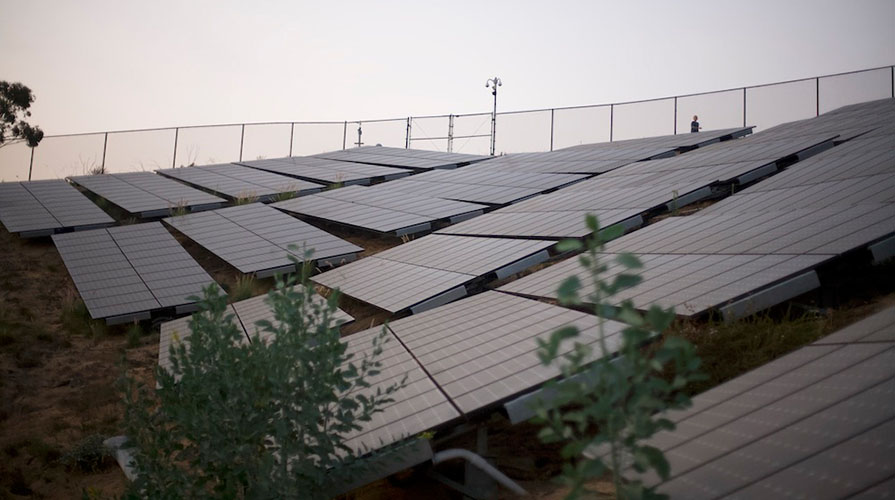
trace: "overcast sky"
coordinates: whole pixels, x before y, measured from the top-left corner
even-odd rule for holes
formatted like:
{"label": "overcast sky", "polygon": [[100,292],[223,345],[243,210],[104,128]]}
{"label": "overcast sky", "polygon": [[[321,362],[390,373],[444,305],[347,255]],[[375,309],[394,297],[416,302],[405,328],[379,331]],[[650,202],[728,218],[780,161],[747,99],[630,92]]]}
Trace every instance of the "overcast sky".
{"label": "overcast sky", "polygon": [[49,134],[224,122],[364,119],[489,111],[491,101],[484,81],[497,74],[503,81],[499,103],[501,111],[624,101],[741,86],[895,64],[895,0],[817,1],[589,1],[585,2],[505,1],[396,2],[262,1],[40,1],[0,0],[0,79],[24,82],[37,94],[32,119]]}

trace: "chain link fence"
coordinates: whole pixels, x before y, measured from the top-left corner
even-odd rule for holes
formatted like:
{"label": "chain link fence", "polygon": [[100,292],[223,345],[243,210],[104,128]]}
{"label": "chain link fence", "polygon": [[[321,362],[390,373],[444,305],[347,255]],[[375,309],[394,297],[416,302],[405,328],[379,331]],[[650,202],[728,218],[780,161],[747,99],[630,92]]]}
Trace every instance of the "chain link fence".
{"label": "chain link fence", "polygon": [[[56,178],[98,172],[150,171],[161,168],[291,156],[301,156],[364,145],[375,145],[477,154],[489,154],[491,112],[340,122],[284,122],[209,125],[46,136],[37,148],[31,150],[22,142],[0,147],[0,181]],[[704,130],[754,125],[757,131],[782,123],[812,117],[848,104],[895,97],[895,65],[870,69],[741,88],[631,102],[496,113],[496,154],[553,150],[576,145],[688,132],[692,116],[697,115]]]}

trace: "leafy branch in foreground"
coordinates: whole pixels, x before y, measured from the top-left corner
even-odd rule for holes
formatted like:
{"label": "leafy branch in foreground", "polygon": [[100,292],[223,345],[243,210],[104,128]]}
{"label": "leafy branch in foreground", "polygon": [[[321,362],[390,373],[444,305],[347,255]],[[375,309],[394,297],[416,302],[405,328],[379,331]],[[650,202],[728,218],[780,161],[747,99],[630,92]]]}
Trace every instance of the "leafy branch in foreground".
{"label": "leafy branch in foreground", "polygon": [[[662,478],[668,478],[669,466],[661,450],[644,443],[660,430],[673,429],[675,424],[661,415],[665,411],[690,406],[690,398],[682,391],[688,383],[701,379],[700,362],[692,345],[683,339],[670,337],[649,353],[643,348],[646,343],[661,336],[674,320],[674,311],[653,305],[645,314],[639,313],[628,299],[618,305],[608,300],[613,296],[640,283],[642,279],[635,271],[643,266],[636,256],[626,253],[616,255],[614,269],[621,269],[611,280],[603,278],[609,266],[601,260],[604,243],[621,235],[622,230],[618,225],[601,231],[596,217],[588,214],[585,221],[592,234],[583,244],[577,240],[565,240],[558,245],[561,251],[585,251],[578,257],[588,281],[584,283],[575,275],[562,282],[558,290],[559,302],[565,305],[591,304],[599,325],[598,352],[582,338],[577,327],[569,326],[558,329],[546,340],[539,339],[539,357],[544,365],[558,365],[562,374],[561,380],[551,383],[557,398],[548,403],[540,399],[535,406],[535,422],[543,425],[539,435],[543,442],[566,442],[561,451],[565,463],[560,481],[572,488],[566,498],[578,498],[589,491],[585,482],[609,472],[612,476],[617,498],[664,498],[637,480],[625,480],[621,474],[630,467],[639,474],[652,469]],[[617,345],[617,357],[609,345],[605,322],[616,319],[627,325],[613,343]]]}
{"label": "leafy branch in foreground", "polygon": [[302,271],[300,279],[277,277],[277,286],[267,297],[276,321],[259,321],[249,343],[216,287],[207,288],[187,331],[171,343],[172,370],[157,368],[155,395],[125,374],[122,387],[125,393],[127,434],[134,449],[137,477],[128,495],[141,498],[322,498],[353,469],[353,452],[344,442],[387,403],[402,383],[374,389],[368,381],[380,374],[379,355],[387,338],[384,328],[361,359],[354,360],[333,321],[338,293],[324,301],[317,298],[309,278],[311,266],[296,263]]}

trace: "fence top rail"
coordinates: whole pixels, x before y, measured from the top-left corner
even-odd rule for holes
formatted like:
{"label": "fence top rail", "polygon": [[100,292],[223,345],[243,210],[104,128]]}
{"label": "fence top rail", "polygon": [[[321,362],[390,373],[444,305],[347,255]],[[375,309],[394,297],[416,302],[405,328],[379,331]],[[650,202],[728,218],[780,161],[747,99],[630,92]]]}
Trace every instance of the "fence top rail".
{"label": "fence top rail", "polygon": [[[456,118],[482,116],[490,116],[491,112],[475,112],[477,113],[425,115],[406,117],[363,120],[321,121],[278,121],[243,123],[234,123],[176,126],[77,133],[46,135],[45,138],[55,138],[128,133],[170,131],[181,129],[214,128],[245,126],[280,125],[339,125],[406,121],[408,119],[446,118],[452,116]],[[519,110],[505,111],[496,114],[505,115],[552,111],[607,107],[628,105],[695,97],[716,94],[790,84],[835,77],[864,73],[888,69],[895,71],[895,64],[870,68],[761,84],[729,88],[725,89],[620,102]]]}

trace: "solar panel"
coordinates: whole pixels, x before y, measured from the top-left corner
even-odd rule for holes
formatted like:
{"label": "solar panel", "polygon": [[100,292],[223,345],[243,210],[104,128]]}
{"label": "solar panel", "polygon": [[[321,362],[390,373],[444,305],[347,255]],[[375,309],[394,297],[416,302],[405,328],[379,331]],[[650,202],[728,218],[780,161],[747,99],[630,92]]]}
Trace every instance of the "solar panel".
{"label": "solar panel", "polygon": [[169,215],[173,209],[182,208],[192,211],[198,211],[219,208],[226,200],[187,186],[173,180],[148,172],[135,172],[133,173],[93,175],[71,177],[68,179],[116,205],[129,213],[145,218]]}
{"label": "solar panel", "polygon": [[23,237],[32,237],[49,235],[55,232],[67,229],[81,230],[113,225],[115,221],[67,182],[63,180],[43,180],[24,182],[8,182],[0,183],[0,220],[9,232],[18,234]]}
{"label": "solar panel", "polygon": [[550,173],[584,173],[593,174],[611,171],[619,167],[644,160],[673,156],[677,152],[710,145],[720,141],[741,137],[751,133],[752,127],[737,128],[686,134],[653,137],[603,143],[580,145],[548,152],[528,153],[517,153],[502,156],[474,165],[477,170]]}
{"label": "solar panel", "polygon": [[330,288],[337,288],[344,294],[394,313],[409,309],[415,313],[466,295],[466,285],[474,280],[491,277],[505,277],[548,258],[547,248],[554,244],[549,241],[485,238],[439,235],[430,235],[313,277],[314,282]]}
{"label": "solar panel", "polygon": [[508,212],[498,211],[486,214],[437,231],[436,234],[445,234],[500,237],[521,237],[551,239],[557,239],[587,236],[590,232],[583,223],[586,213],[595,213],[604,226],[622,224],[629,229],[641,226],[643,220],[640,214],[647,210],[647,206],[639,208],[550,212]]}
{"label": "solar panel", "polygon": [[413,172],[403,169],[345,161],[341,161],[312,157],[287,157],[289,158],[266,159],[240,162],[239,164],[258,169],[326,184],[334,184],[349,185],[358,184],[367,185],[374,181],[388,181],[409,175]]}
{"label": "solar panel", "polygon": [[[181,232],[243,273],[253,273],[259,277],[271,276],[277,273],[294,272],[295,266],[289,258],[290,254],[302,261],[305,249],[314,250],[313,259],[317,266],[328,265],[332,266],[355,260],[358,252],[364,249],[266,205],[254,203],[163,219],[165,223]],[[290,249],[290,245],[295,245],[296,249]]]}
{"label": "solar panel", "polygon": [[808,346],[695,397],[692,409],[669,413],[668,417],[677,423],[677,429],[657,434],[649,444],[663,450],[671,465],[671,478],[662,484],[654,474],[643,476],[648,484],[659,484],[658,491],[675,497],[708,498],[731,495],[747,498],[784,494],[817,498],[843,498],[893,477],[895,466],[891,459],[891,439],[895,426],[895,345],[890,341],[861,341],[885,330],[895,330],[895,310],[891,308],[831,336],[835,341]]}
{"label": "solar panel", "polygon": [[456,170],[437,170],[416,175],[373,187],[378,190],[395,190],[420,195],[478,203],[493,204],[505,204],[582,180],[586,176],[570,174],[546,174],[517,172],[487,171],[475,168],[467,168]]}
{"label": "solar panel", "polygon": [[[488,291],[418,315],[392,322],[387,325],[408,349],[425,370],[464,414],[483,410],[520,393],[529,391],[561,374],[556,366],[543,366],[537,355],[537,338],[547,339],[556,328],[568,325],[578,326],[582,335],[576,341],[592,345],[600,341],[596,318],[580,312],[496,292]],[[612,350],[620,340],[618,334],[625,326],[609,320],[605,325],[608,344]]]}
{"label": "solar panel", "polygon": [[388,192],[360,186],[350,186],[325,192],[272,204],[273,207],[289,212],[383,233],[391,233],[398,236],[431,230],[433,224],[440,221],[458,221],[481,214],[486,207],[482,205],[395,192]]}
{"label": "solar panel", "polygon": [[231,199],[254,198],[263,201],[270,201],[283,194],[307,194],[319,191],[323,188],[321,185],[239,165],[231,164],[220,164],[156,170],[158,174],[201,188],[208,190]]}
{"label": "solar panel", "polygon": [[487,156],[453,153],[449,153],[378,146],[368,146],[355,148],[318,154],[313,157],[394,167],[425,170],[432,169],[451,169],[487,159]]}
{"label": "solar panel", "polygon": [[[349,434],[345,444],[360,454],[385,446],[436,428],[459,418],[460,414],[402,344],[387,330],[387,342],[380,359],[383,364],[380,374],[367,380],[374,386],[363,391],[372,396],[377,387],[384,387],[400,381],[406,376],[405,386],[392,396],[393,402],[383,408],[382,412],[375,414],[370,422],[361,423],[361,429]],[[356,359],[372,353],[372,340],[385,327],[377,327],[342,338],[348,344],[348,352],[354,353]]]}
{"label": "solar panel", "polygon": [[110,324],[150,318],[151,313],[160,309],[172,308],[177,312],[186,312],[194,306],[188,296],[200,296],[204,287],[215,282],[158,222],[54,235],[53,240],[92,318],[97,319],[103,318]]}
{"label": "solar panel", "polygon": [[[613,302],[619,304],[626,299],[631,299],[635,306],[645,308],[652,304],[674,308],[677,315],[688,316],[698,315],[714,308],[736,312],[752,312],[763,309],[767,300],[776,300],[771,305],[804,293],[819,286],[817,275],[811,270],[832,257],[823,255],[781,255],[637,254],[645,265],[641,271],[642,283],[611,298]],[[531,297],[557,298],[557,288],[565,277],[581,274],[580,264],[573,258],[501,286],[498,290]],[[603,279],[611,279],[623,269],[612,265]],[[593,291],[589,280],[583,279],[582,297]],[[614,262],[615,254],[602,254],[605,263]],[[767,287],[767,296],[757,293]]]}

